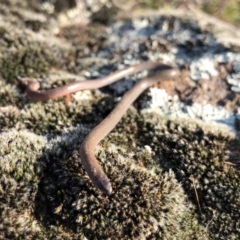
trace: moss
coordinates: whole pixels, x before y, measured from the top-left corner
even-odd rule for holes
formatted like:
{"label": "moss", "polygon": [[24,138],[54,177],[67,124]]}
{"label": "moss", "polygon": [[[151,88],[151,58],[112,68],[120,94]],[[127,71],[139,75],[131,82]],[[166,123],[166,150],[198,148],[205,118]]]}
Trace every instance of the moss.
{"label": "moss", "polygon": [[[53,43],[49,45],[49,39],[44,39],[44,37],[40,40],[41,36],[40,35],[33,38],[33,34],[31,32],[21,31],[11,26],[3,25],[1,26],[3,34],[0,39],[0,62],[1,74],[3,78],[8,80],[8,82],[15,82],[14,76],[18,75],[25,76],[38,76],[41,74],[47,73],[49,71],[50,67],[57,66],[64,53],[63,48],[62,50]],[[39,37],[39,41],[36,40]]]}
{"label": "moss", "polygon": [[145,1],[147,2],[145,3],[148,8],[154,9],[158,7],[159,7],[159,5],[158,1],[154,0],[147,0],[149,1]]}
{"label": "moss", "polygon": [[[78,156],[75,152],[78,149],[85,131],[82,125],[54,139],[50,143],[49,148],[45,153],[43,160],[47,162],[46,170],[40,184],[37,200],[37,213],[38,218],[47,226],[55,225],[64,226],[70,231],[83,235],[91,239],[105,239],[109,238],[130,239],[143,239],[147,238],[154,239],[192,239],[193,235],[196,239],[201,239],[202,235],[206,236],[201,226],[198,225],[194,214],[192,205],[187,201],[180,185],[176,180],[172,170],[163,174],[160,168],[153,170],[157,167],[153,159],[149,159],[154,167],[145,168],[136,164],[131,158],[133,151],[122,154],[120,150],[125,148],[125,144],[119,145],[112,141],[105,139],[101,145],[103,147],[98,147],[96,153],[101,160],[104,168],[113,183],[114,192],[109,198],[102,194],[95,189],[84,172]],[[119,133],[118,137],[124,140],[124,135]]]}
{"label": "moss", "polygon": [[[35,103],[31,100],[27,99],[24,95],[15,93],[12,95],[6,91],[3,92],[2,96],[9,97],[9,101],[4,101],[5,104],[15,105],[14,107],[9,106],[4,108],[0,117],[0,125],[2,130],[14,127],[18,129],[28,129],[32,131],[37,134],[41,134],[54,133],[60,132],[62,128],[74,125],[82,121],[88,121],[95,118],[96,123],[102,118],[100,114],[97,114],[97,109],[96,105],[101,106],[100,99],[101,101],[102,96],[97,90],[93,96],[94,102],[89,102],[81,99],[74,101],[68,105],[66,105],[63,99],[49,101],[45,103],[39,102],[35,102]],[[10,87],[7,85],[5,90],[7,89]],[[10,88],[12,92],[14,90]],[[104,101],[102,103],[104,106]]]}
{"label": "moss", "polygon": [[[152,155],[139,147],[136,151],[129,143],[134,144],[134,139],[140,130],[136,125],[133,129],[129,127],[125,129],[132,133],[128,135],[127,140],[124,132],[120,133],[123,125],[131,126],[139,117],[134,110],[119,123],[119,128],[110,134],[97,149],[96,154],[101,159],[104,169],[112,180],[115,193],[108,198],[94,188],[86,175],[76,152],[83,138],[92,127],[84,125],[63,130],[60,135],[49,135],[47,144],[45,139],[29,133],[13,131],[11,142],[5,139],[12,135],[4,132],[0,137],[3,143],[2,148],[1,171],[2,181],[8,178],[8,193],[15,192],[6,199],[10,199],[17,194],[16,201],[0,199],[5,203],[3,213],[6,219],[2,226],[5,236],[16,237],[23,237],[27,234],[43,240],[45,236],[62,239],[74,237],[81,239],[85,236],[92,239],[99,238],[115,237],[126,239],[158,238],[163,239],[192,239],[192,235],[197,239],[207,235],[197,222],[193,207],[186,198],[181,186],[176,180],[174,174],[171,170],[164,173],[154,160]],[[9,221],[14,214],[8,211],[17,212],[16,222]],[[31,213],[25,209],[31,207]],[[19,229],[16,234],[12,229]],[[128,143],[128,152],[125,147]],[[17,191],[20,184],[21,190]],[[3,186],[3,192],[7,191]],[[96,119],[91,120],[94,124]]]}
{"label": "moss", "polygon": [[[197,124],[189,123],[178,123],[159,116],[155,114],[143,114],[144,118],[136,113],[136,110],[130,109],[125,117],[96,150],[96,154],[101,161],[104,168],[113,183],[114,195],[107,198],[97,192],[84,172],[76,152],[83,138],[92,127],[111,110],[114,104],[106,99],[101,99],[101,95],[97,95],[96,105],[84,105],[84,101],[74,101],[67,109],[62,100],[50,101],[44,104],[28,102],[18,114],[12,114],[17,120],[17,125],[26,124],[22,128],[28,128],[40,133],[51,133],[47,147],[39,160],[42,178],[34,193],[36,197],[35,201],[27,197],[34,209],[33,218],[44,226],[41,230],[41,236],[50,236],[55,237],[60,234],[63,240],[65,235],[72,235],[80,237],[86,236],[90,238],[103,238],[117,236],[124,239],[140,239],[144,237],[170,239],[192,239],[192,235],[197,239],[206,239],[208,234],[213,238],[218,235],[219,240],[226,236],[237,236],[238,232],[234,232],[234,226],[238,220],[238,186],[239,182],[238,175],[235,170],[224,165],[226,155],[224,151],[228,139],[223,136],[204,132]],[[28,168],[31,172],[33,168],[30,164],[19,168],[13,175],[14,181],[19,181]],[[24,188],[28,189],[29,180],[33,178],[33,172],[24,177]],[[197,203],[194,188],[196,188],[200,201],[201,213]],[[64,127],[77,124],[83,123],[75,128],[60,130]],[[208,227],[208,232],[197,222],[198,217],[202,224]],[[186,194],[186,198],[181,186],[178,182],[181,183]],[[194,186],[190,178],[195,179]],[[125,219],[118,219],[122,214]],[[79,118],[77,122],[75,117],[75,113]],[[127,205],[128,211],[123,212]],[[96,113],[101,113],[96,119]],[[176,178],[171,169],[176,173]],[[210,220],[212,224],[208,226]]]}
{"label": "moss", "polygon": [[52,28],[57,26],[49,23],[47,25],[47,20],[50,16],[42,11],[39,4],[35,4],[35,1],[31,1],[32,5],[25,2],[23,3],[11,0],[12,1],[5,1],[0,4],[0,11],[2,20],[0,24],[0,61],[1,77],[10,83],[14,83],[16,75],[29,76],[40,76],[49,72],[50,68],[57,67],[62,67],[64,59],[71,50],[71,46],[65,42],[56,38],[49,32],[48,36],[43,32],[48,28],[52,32]]}
{"label": "moss", "polygon": [[[226,153],[226,147],[230,140],[229,138],[221,134],[214,134],[210,132],[206,133],[197,124],[185,125],[176,123],[166,120],[160,119],[153,115],[151,115],[148,120],[141,124],[143,131],[139,137],[141,144],[147,144],[153,139],[150,146],[159,153],[156,157],[156,161],[168,172],[170,168],[174,171],[179,182],[181,182],[186,193],[195,205],[201,221],[209,229],[210,239],[238,239],[240,233],[237,227],[239,223],[240,211],[240,203],[239,199],[240,189],[240,178],[238,170],[226,164],[228,157]],[[196,189],[200,206],[198,206],[195,189]]]}
{"label": "moss", "polygon": [[27,236],[37,236],[40,231],[40,227],[39,224],[33,215],[34,202],[36,191],[38,187],[39,177],[42,167],[37,161],[39,156],[46,141],[43,137],[38,136],[26,131],[9,130],[8,132],[2,132],[0,135],[0,143],[1,147],[0,152],[0,196],[0,210],[1,222],[0,226],[1,236],[2,239],[11,239],[24,238]]}
{"label": "moss", "polygon": [[[8,21],[0,25],[0,64],[2,78],[0,82],[0,146],[0,230],[2,239],[109,239],[232,239],[239,239],[239,172],[226,163],[227,156],[225,149],[230,140],[222,135],[204,131],[202,126],[188,122],[179,122],[160,117],[155,113],[145,113],[140,115],[132,107],[119,124],[101,143],[96,150],[96,155],[113,184],[114,194],[107,197],[94,188],[84,170],[77,152],[84,136],[102,119],[109,113],[115,104],[110,98],[105,97],[97,91],[92,94],[83,91],[83,97],[74,95],[75,100],[66,107],[62,99],[40,103],[27,99],[14,77],[15,74],[43,77],[41,83],[44,89],[52,88],[57,85],[55,80],[48,73],[57,72],[61,69],[79,73],[84,64],[80,59],[83,55],[93,56],[91,50],[97,51],[101,46],[98,40],[90,40],[97,33],[91,29],[87,33],[90,39],[86,41],[84,47],[77,47],[79,40],[78,29],[71,35],[59,34],[58,39],[46,31],[44,23],[35,28],[27,29],[26,14],[20,10],[11,15],[11,10],[15,3],[18,8],[27,10],[24,1],[6,0],[0,7],[1,16]],[[59,38],[64,37],[71,40],[71,36],[77,36],[70,42],[74,45],[74,49]],[[69,82],[63,73],[60,78],[59,85]],[[106,39],[100,28],[99,38]],[[30,5],[34,13],[38,7]],[[199,206],[196,200],[196,191],[199,198]],[[84,97],[86,93],[88,101]]]}
{"label": "moss", "polygon": [[239,25],[240,23],[240,19],[239,14],[238,14],[240,9],[240,5],[239,2],[235,1],[229,1],[226,5],[224,9],[222,11],[222,17],[228,21],[232,22],[237,25]]}
{"label": "moss", "polygon": [[212,14],[218,17],[219,18],[232,23],[238,26],[240,23],[239,13],[240,7],[239,1],[234,0],[226,1],[216,0],[214,1],[207,1],[207,2],[203,4],[203,10],[210,14]]}
{"label": "moss", "polygon": [[16,87],[10,84],[8,84],[2,79],[0,79],[0,106],[2,107],[6,107],[10,105],[10,106],[15,105],[18,99],[19,94],[18,93]]}

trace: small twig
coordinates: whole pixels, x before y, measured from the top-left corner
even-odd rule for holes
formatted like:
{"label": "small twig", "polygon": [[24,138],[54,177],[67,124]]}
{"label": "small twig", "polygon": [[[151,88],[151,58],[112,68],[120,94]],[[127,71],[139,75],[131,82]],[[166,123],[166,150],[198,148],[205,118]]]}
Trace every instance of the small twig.
{"label": "small twig", "polygon": [[200,213],[202,216],[202,212],[200,204],[199,198],[195,184],[195,180],[193,176],[190,176],[189,178],[192,182],[193,183],[193,187],[194,189],[197,202]]}
{"label": "small twig", "polygon": [[231,162],[225,161],[224,164],[231,165],[232,166],[236,166],[237,164]]}

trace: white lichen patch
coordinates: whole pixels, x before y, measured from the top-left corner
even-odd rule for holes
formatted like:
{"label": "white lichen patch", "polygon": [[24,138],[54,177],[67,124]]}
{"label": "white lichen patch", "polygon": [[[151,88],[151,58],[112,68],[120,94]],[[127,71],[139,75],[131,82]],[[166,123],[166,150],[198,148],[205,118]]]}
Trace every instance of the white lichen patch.
{"label": "white lichen patch", "polygon": [[215,67],[214,64],[213,56],[207,56],[209,55],[205,56],[204,56],[198,59],[194,59],[190,65],[190,75],[192,80],[197,81],[195,80],[205,79],[209,79],[214,76],[218,76],[218,72]]}
{"label": "white lichen patch", "polygon": [[154,110],[158,109],[161,114],[172,117],[176,119],[181,118],[189,118],[199,120],[216,125],[222,126],[225,130],[226,126],[230,131],[235,131],[235,122],[236,114],[226,110],[224,107],[218,106],[214,107],[209,104],[203,105],[196,103],[191,104],[193,105],[185,105],[179,100],[177,96],[172,96],[168,95],[164,89],[149,88],[150,101],[142,103],[143,110],[150,109]]}

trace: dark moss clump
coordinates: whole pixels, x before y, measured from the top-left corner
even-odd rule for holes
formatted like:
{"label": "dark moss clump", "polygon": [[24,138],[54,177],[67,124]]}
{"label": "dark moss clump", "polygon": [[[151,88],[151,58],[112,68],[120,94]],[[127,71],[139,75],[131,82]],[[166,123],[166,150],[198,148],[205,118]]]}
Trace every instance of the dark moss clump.
{"label": "dark moss clump", "polygon": [[18,100],[18,94],[15,86],[11,85],[12,84],[7,84],[4,80],[0,78],[0,87],[1,91],[0,92],[0,107],[15,106],[15,105]]}
{"label": "dark moss clump", "polygon": [[[124,145],[117,145],[110,143],[107,139],[102,143],[103,152],[98,147],[97,155],[101,160],[105,170],[112,181],[114,192],[111,196],[107,197],[94,188],[84,172],[76,151],[79,147],[81,141],[78,137],[86,134],[86,131],[81,126],[72,130],[66,134],[60,136],[50,142],[50,148],[45,153],[42,161],[46,162],[46,170],[42,179],[36,201],[36,214],[39,219],[45,226],[48,231],[53,227],[57,227],[59,231],[74,232],[76,236],[85,236],[90,239],[105,239],[109,238],[126,239],[202,239],[203,236],[207,237],[201,226],[197,224],[193,210],[192,205],[186,200],[180,184],[178,184],[172,171],[162,173],[160,168],[153,170],[157,165],[150,156],[148,161],[152,161],[152,166],[147,169],[134,163],[129,157],[133,155],[133,151],[125,152],[121,150]],[[117,136],[121,139],[127,138],[123,133]],[[111,136],[117,134],[116,130]],[[142,157],[144,160],[144,153]]]}
{"label": "dark moss clump", "polygon": [[23,28],[21,29],[26,28],[30,29],[34,31],[38,31],[43,28],[45,29],[49,28],[49,24],[47,24],[47,20],[51,17],[41,6],[40,1],[36,0],[17,1],[13,0],[8,1],[4,0],[0,2],[0,9],[1,17],[3,17],[5,21],[10,23],[16,27]]}
{"label": "dark moss clump", "polygon": [[0,36],[0,65],[1,73],[2,77],[10,82],[16,81],[15,80],[14,76],[18,75],[25,76],[38,76],[41,74],[47,73],[51,67],[59,65],[59,59],[62,59],[63,53],[54,43],[50,44],[49,39],[44,39],[44,37],[39,35],[35,35],[25,30],[20,31],[16,29],[11,26],[5,26],[0,26],[2,28]]}
{"label": "dark moss clump", "polygon": [[[139,135],[144,133],[146,125],[135,111],[129,111],[125,118],[119,123],[117,127],[99,146],[96,150],[96,154],[113,184],[114,193],[108,197],[102,194],[93,186],[83,169],[77,151],[84,136],[89,132],[96,120],[95,118],[88,118],[89,125],[80,125],[62,131],[60,135],[49,135],[47,144],[45,139],[26,132],[2,133],[0,137],[2,142],[1,175],[1,190],[3,194],[1,200],[1,216],[6,219],[1,225],[1,229],[4,233],[5,238],[23,238],[30,236],[40,239],[48,238],[71,239],[82,239],[86,237],[90,239],[105,239],[109,238],[130,239],[207,239],[207,233],[197,221],[193,206],[186,198],[181,186],[177,181],[173,172],[169,169],[163,173],[156,157],[159,157],[157,149],[152,148],[152,152],[147,151],[139,141],[143,141]],[[99,104],[99,108],[108,109],[108,106]],[[155,127],[157,137],[159,132],[157,123]],[[12,216],[17,221],[11,221]],[[151,131],[150,124],[147,128]]]}
{"label": "dark moss clump", "polygon": [[[26,97],[22,94],[17,94],[9,95],[6,90],[2,96],[6,96],[10,100],[6,103],[3,98],[4,106],[10,103],[10,106],[6,107],[0,116],[0,123],[1,129],[8,129],[14,127],[18,129],[27,129],[32,131],[37,134],[44,134],[57,133],[61,132],[63,127],[69,127],[78,123],[86,121],[93,121],[97,124],[105,115],[99,114],[98,113],[100,105],[104,105],[104,101],[101,102],[102,95],[95,91],[94,97],[94,101],[91,103],[87,101],[81,100],[75,100],[67,106],[63,100],[63,99],[56,100],[52,100],[45,103],[39,102],[34,102]],[[8,85],[4,87],[11,92],[12,88]],[[11,105],[18,105],[19,109],[15,106],[11,108]],[[19,100],[18,102],[15,100]]]}
{"label": "dark moss clump", "polygon": [[[148,144],[157,153],[155,157],[156,161],[167,171],[171,169],[175,172],[177,179],[183,184],[183,188],[198,210],[199,218],[207,226],[211,239],[238,239],[240,236],[240,232],[238,227],[240,219],[240,178],[239,171],[227,164],[226,145],[229,141],[229,139],[220,134],[206,133],[199,127],[195,124],[190,123],[185,126],[150,115],[149,120],[140,123],[142,127],[142,131],[139,137],[141,143]],[[195,189],[196,189],[199,201],[197,201]]]}

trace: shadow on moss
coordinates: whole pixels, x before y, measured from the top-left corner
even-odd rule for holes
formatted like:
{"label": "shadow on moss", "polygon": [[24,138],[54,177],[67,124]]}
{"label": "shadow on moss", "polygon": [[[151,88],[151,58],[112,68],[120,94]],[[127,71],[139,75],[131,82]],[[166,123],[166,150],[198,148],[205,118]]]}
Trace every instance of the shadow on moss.
{"label": "shadow on moss", "polygon": [[[151,156],[140,148],[136,149],[140,154],[132,150],[136,140],[135,136],[142,129],[138,127],[134,128],[131,124],[135,124],[138,117],[135,111],[131,111],[116,128],[97,148],[96,153],[101,162],[104,169],[112,181],[114,192],[111,196],[107,197],[94,188],[83,170],[77,151],[82,140],[89,130],[81,125],[60,135],[50,140],[49,145],[40,161],[45,162],[46,167],[38,189],[35,202],[35,214],[37,218],[45,227],[47,232],[54,228],[60,232],[71,233],[81,237],[85,236],[91,239],[105,239],[109,238],[134,239],[156,238],[165,239],[194,239],[205,239],[206,233],[202,227],[197,223],[193,207],[186,199],[181,186],[176,180],[174,174],[171,170],[164,173]],[[131,135],[121,131],[122,125],[126,126],[126,132],[131,131]],[[138,162],[134,162],[133,158],[137,158]]]}
{"label": "shadow on moss", "polygon": [[[195,124],[191,124],[187,125],[175,123],[171,121],[157,118],[153,115],[146,121],[138,123],[142,126],[142,131],[138,138],[141,144],[147,144],[151,143],[150,147],[157,153],[155,157],[156,162],[166,171],[173,170],[179,182],[181,182],[184,189],[189,198],[196,207],[199,216],[199,220],[207,227],[210,234],[211,239],[237,239],[240,235],[239,229],[236,227],[239,223],[240,213],[240,178],[239,171],[230,165],[227,164],[228,158],[226,153],[227,145],[232,140],[220,134],[214,134],[210,132],[206,133],[199,127]],[[200,206],[198,206],[195,189],[196,189]]]}

